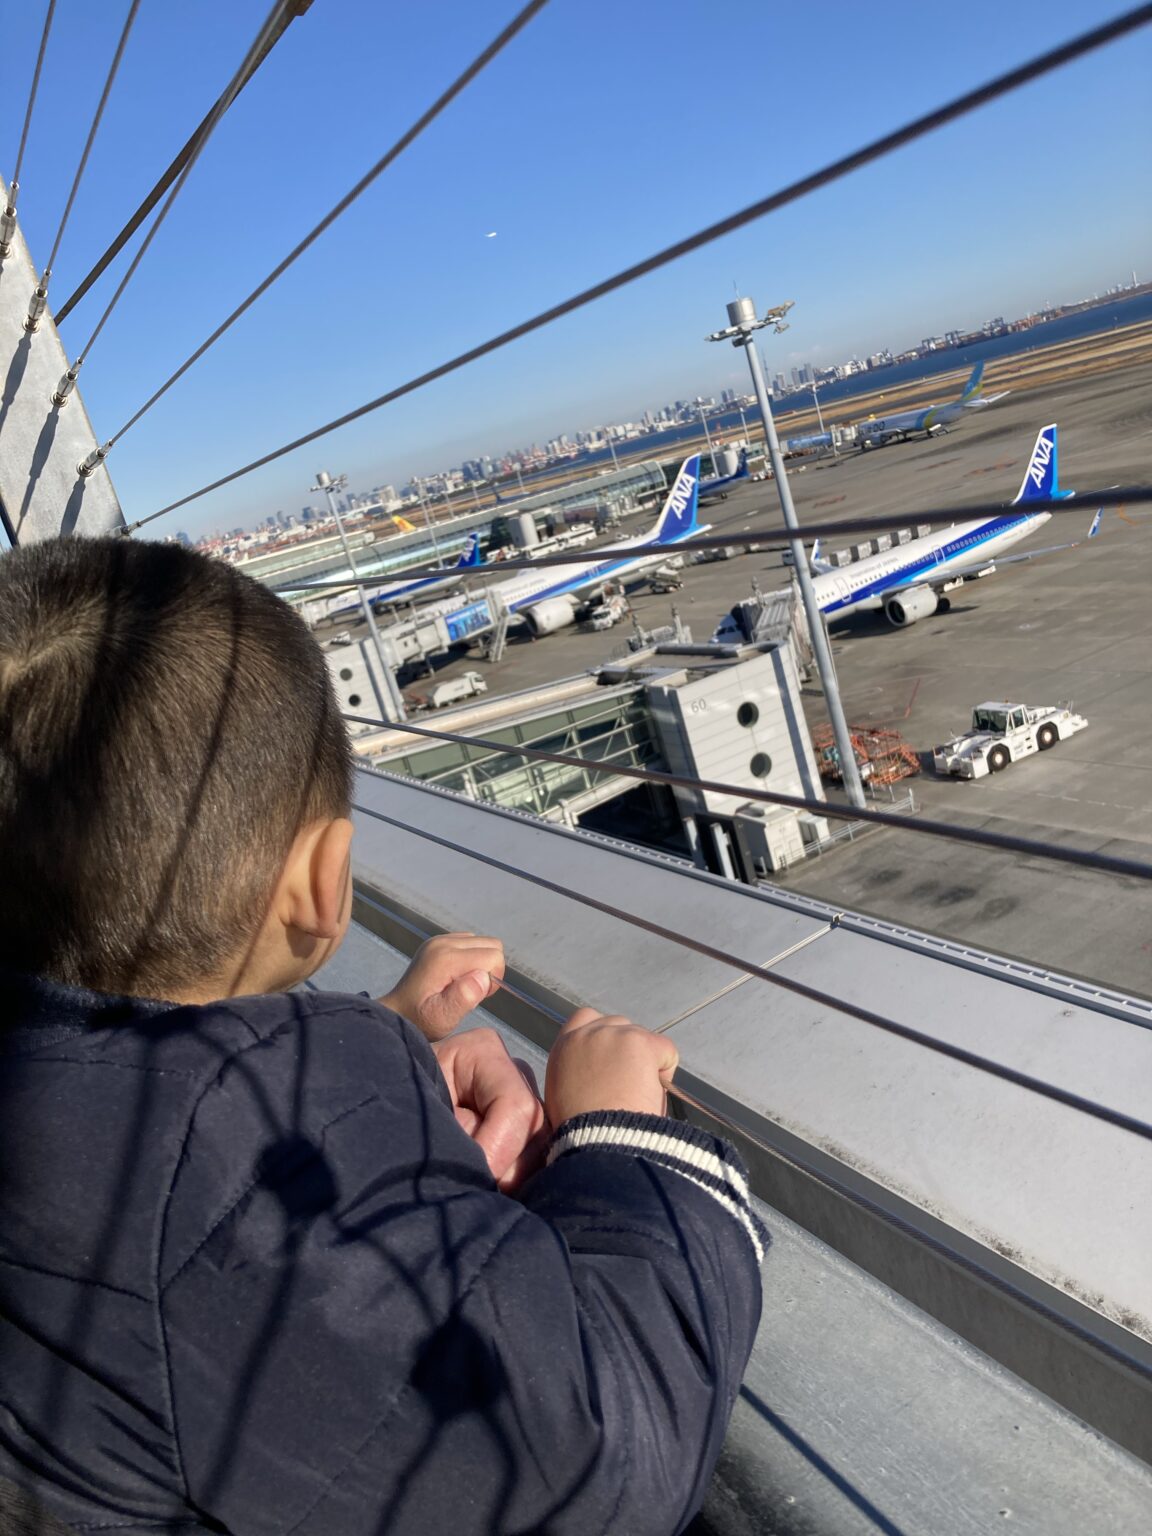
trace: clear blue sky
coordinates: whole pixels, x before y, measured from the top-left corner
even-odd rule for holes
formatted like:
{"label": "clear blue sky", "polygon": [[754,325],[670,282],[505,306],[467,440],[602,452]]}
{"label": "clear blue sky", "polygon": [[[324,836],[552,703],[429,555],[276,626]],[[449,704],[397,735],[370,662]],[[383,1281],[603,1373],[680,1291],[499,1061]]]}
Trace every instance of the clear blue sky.
{"label": "clear blue sky", "polygon": [[[946,99],[1119,11],[1097,0],[976,0],[944,7],[911,0],[787,7],[746,0],[554,0],[528,30],[116,449],[109,463],[127,515],[136,518]],[[1152,207],[1147,180],[1152,131],[1152,31],[1146,30],[507,349],[176,514],[172,525],[196,533],[304,504],[317,467],[346,471],[361,488],[627,415],[677,396],[745,384],[739,354],[701,341],[723,319],[735,281],[761,304],[794,298],[792,331],[764,346],[770,369],[914,343],[923,335],[1083,295],[1152,266]],[[513,15],[516,0],[313,0],[223,121],[86,366],[81,385],[99,436],[110,435]],[[54,300],[63,302],[224,86],[267,10],[269,0],[145,0],[52,279]],[[128,0],[60,0],[22,179],[21,218],[35,258],[45,260]],[[5,7],[0,65],[0,165],[11,176],[44,0]],[[66,347],[83,343],[115,279],[107,277],[61,329]]]}

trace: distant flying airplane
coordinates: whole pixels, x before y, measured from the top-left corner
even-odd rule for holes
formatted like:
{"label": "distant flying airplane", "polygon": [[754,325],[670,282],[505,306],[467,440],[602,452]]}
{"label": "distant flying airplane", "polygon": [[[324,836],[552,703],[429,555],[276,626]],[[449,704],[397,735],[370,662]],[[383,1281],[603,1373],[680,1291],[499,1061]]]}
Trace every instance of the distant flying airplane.
{"label": "distant flying airplane", "polygon": [[[945,595],[967,582],[990,575],[1001,566],[1076,547],[1084,540],[1006,556],[1001,553],[1050,520],[1051,512],[1023,510],[1017,513],[1005,512],[991,518],[959,524],[838,569],[817,558],[813,561],[815,594],[821,612],[831,622],[857,612],[882,610],[890,623],[900,628],[949,609],[951,600]],[[1022,507],[1037,499],[1065,499],[1075,493],[1058,489],[1057,428],[1054,423],[1040,430],[1023,481],[1012,506]],[[726,616],[712,638],[726,643],[740,638],[735,613]],[[1097,511],[1085,537],[1094,538],[1100,529],[1101,511]]]}
{"label": "distant flying airplane", "polygon": [[[442,576],[427,577],[407,582],[399,581],[364,588],[364,595],[375,608],[409,601],[418,594],[430,595],[435,592],[456,585],[466,573],[473,572],[482,565],[479,532],[470,533],[456,565],[446,568]],[[303,605],[304,617],[313,624],[323,618],[333,618],[358,611],[360,604],[358,595],[344,591],[326,597],[310,600]],[[301,585],[276,588],[279,595],[299,598],[308,592],[308,583]],[[331,588],[331,581],[324,581],[325,588]]]}
{"label": "distant flying airplane", "polygon": [[[904,441],[916,433],[922,432],[927,436],[946,428],[948,424],[960,418],[966,410],[986,407],[1005,397],[1009,390],[990,396],[979,393],[985,363],[977,363],[958,398],[952,402],[880,417],[872,417],[857,423],[856,445],[863,451],[895,441]],[[832,446],[832,433],[824,432],[787,440],[787,448],[792,452]]]}
{"label": "distant flying airplane", "polygon": [[749,478],[748,463],[748,449],[745,445],[740,452],[737,471],[732,474],[702,481],[697,489],[701,502],[716,496],[722,499],[726,498],[728,487]]}
{"label": "distant flying airplane", "polygon": [[490,587],[511,614],[521,617],[535,637],[551,633],[575,622],[581,594],[666,561],[669,549],[694,536],[706,532],[710,526],[698,523],[699,453],[684,460],[653,529],[647,534],[604,550],[601,562],[548,567],[537,572],[524,571]]}

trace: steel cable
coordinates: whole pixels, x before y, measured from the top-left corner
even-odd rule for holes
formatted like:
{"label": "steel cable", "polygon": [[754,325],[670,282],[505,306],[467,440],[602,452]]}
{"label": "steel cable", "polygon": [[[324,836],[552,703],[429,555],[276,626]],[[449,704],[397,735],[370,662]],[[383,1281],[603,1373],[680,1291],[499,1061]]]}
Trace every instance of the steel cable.
{"label": "steel cable", "polygon": [[[402,722],[389,722],[348,712],[341,717],[349,721],[467,747],[477,747],[501,755],[512,755],[607,775],[616,775],[642,782],[730,796],[740,800],[776,805],[851,822],[856,821],[942,838],[1144,880],[1152,880],[1152,864],[1089,851],[1056,846],[1020,836],[888,812],[669,773],[662,770],[636,768],[509,743]],[[691,660],[672,656],[672,663]]]}
{"label": "steel cable", "polygon": [[15,168],[11,186],[11,199],[15,198],[18,188],[26,146],[49,36],[52,24],[56,0],[49,0],[24,119]]}
{"label": "steel cable", "polygon": [[132,532],[392,402],[450,374],[700,248],[822,188],[990,102],[1152,22],[1152,3],[1146,3],[1045,53],[885,135],[846,156],[674,244],[340,416],[180,498],[128,526],[124,531]]}
{"label": "steel cable", "polygon": [[45,269],[45,278],[50,274],[54,266],[68,221],[87,165],[91,150],[137,14],[141,0],[131,0],[129,11],[114,55],[106,77],[104,87],[97,106]]}
{"label": "steel cable", "polygon": [[[819,1166],[816,1162],[800,1156],[757,1133],[752,1127],[736,1121],[673,1081],[668,1090],[669,1097],[713,1121],[737,1142],[742,1140],[806,1176],[912,1240],[943,1257],[1077,1339],[1144,1376],[1152,1376],[1152,1366],[1067,1317],[961,1249],[948,1244]],[[514,984],[502,979],[499,989],[559,1027],[565,1023],[566,1015]],[[356,891],[357,899],[385,915],[389,923],[402,927],[422,942],[434,936],[432,932],[390,910],[363,890]],[[766,1194],[756,1193],[768,1203]]]}
{"label": "steel cable", "polygon": [[509,863],[363,805],[354,805],[353,809],[387,825],[613,918],[819,1005],[1043,1097],[1152,1142],[1152,1125],[1139,1119],[920,1031],[844,999],[839,998],[690,936]]}
{"label": "steel cable", "polygon": [[530,0],[509,24],[369,170],[356,184],[231,313],[216,329],[144,403],[109,440],[110,444],[119,441],[162,397],[293,264],[424,131],[547,4],[549,0]]}
{"label": "steel cable", "polygon": [[[982,503],[896,514],[880,514],[807,524],[800,530],[803,543],[852,533],[874,532],[906,527],[912,520],[944,525],[1004,515],[1025,516],[1037,511],[1085,514],[1093,508],[1109,509],[1152,503],[1152,487],[1132,487],[1085,493],[1073,504],[1067,500],[1037,499],[1024,504]],[[667,559],[680,555],[771,540],[790,544],[794,536],[785,526],[742,529],[739,533],[694,535],[673,545],[644,547],[636,545],[605,545],[597,550],[579,549],[537,558],[507,559],[467,568],[415,565],[398,570],[395,577],[402,580],[459,575],[464,580],[497,577],[507,571],[561,568],[573,564],[591,564],[619,557],[645,555]],[[295,584],[284,580],[274,589],[278,594],[347,589],[359,586],[382,585],[390,578],[379,574],[324,581],[303,580]],[[1006,563],[1004,557],[989,556],[988,564]],[[897,556],[903,546],[895,545],[887,552]]]}
{"label": "steel cable", "polygon": [[236,73],[199,130],[196,144],[187,161],[173,183],[170,192],[135,254],[87,342],[78,355],[74,368],[82,364],[118,303],[158,231],[175,201],[213,131],[251,72],[254,60],[263,54],[284,24],[285,14],[293,5],[293,0],[277,0]]}
{"label": "steel cable", "polygon": [[[68,299],[53,315],[58,328],[128,242],[180,173],[196,148],[200,136],[206,129],[216,104],[201,122],[129,220]],[[224,111],[234,102],[240,90],[246,85],[290,24],[309,9],[313,0],[295,0],[291,13],[285,15],[280,26],[251,66],[225,106]]]}

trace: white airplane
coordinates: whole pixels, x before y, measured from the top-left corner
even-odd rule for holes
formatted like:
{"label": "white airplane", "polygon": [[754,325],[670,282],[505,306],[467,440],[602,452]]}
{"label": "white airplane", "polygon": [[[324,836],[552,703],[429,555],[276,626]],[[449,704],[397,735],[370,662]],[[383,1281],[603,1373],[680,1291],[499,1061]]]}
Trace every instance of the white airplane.
{"label": "white airplane", "polygon": [[[979,392],[985,364],[982,360],[974,368],[958,398],[954,401],[930,406],[926,408],[895,413],[882,417],[872,417],[857,423],[856,444],[862,452],[895,441],[903,441],[922,431],[928,438],[962,416],[965,411],[986,407],[1005,397],[1009,390],[987,397]],[[786,447],[792,452],[832,446],[832,433],[824,432],[787,440]]]}
{"label": "white airplane", "polygon": [[[444,574],[407,581],[398,580],[364,588],[364,595],[375,609],[412,600],[419,594],[429,595],[454,586],[465,576],[476,572],[482,565],[479,534],[474,531],[468,536],[456,566],[445,568]],[[307,622],[313,624],[324,618],[334,618],[357,612],[361,602],[355,591],[346,588],[326,598],[309,599],[301,604],[301,613]],[[300,598],[313,588],[331,589],[343,579],[338,576],[324,581],[282,586],[275,589],[279,596]],[[346,579],[350,579],[352,573],[348,571]]]}
{"label": "white airplane", "polygon": [[[950,608],[948,593],[967,582],[990,575],[1001,566],[1076,547],[1084,540],[1009,555],[1002,553],[1049,521],[1051,512],[1025,510],[1030,500],[1071,498],[1074,492],[1058,490],[1057,429],[1055,423],[1040,430],[1021,487],[1011,506],[1023,509],[956,525],[838,569],[815,557],[813,586],[820,610],[829,623],[861,611],[883,611],[890,623],[902,628]],[[735,611],[723,620],[712,639],[726,643],[739,642],[741,634]],[[1098,510],[1085,537],[1097,536],[1102,514]]]}
{"label": "white airplane", "polygon": [[1007,391],[988,397],[979,392],[985,364],[982,360],[975,367],[957,400],[921,410],[906,411],[879,418],[873,417],[858,424],[857,444],[862,451],[898,440],[903,441],[919,431],[929,437],[963,415],[966,410],[987,406],[1004,397]]}
{"label": "white airplane", "polygon": [[581,601],[580,594],[666,562],[669,549],[696,535],[707,532],[711,525],[698,523],[699,453],[684,460],[653,529],[647,534],[603,550],[603,561],[545,568],[538,572],[524,571],[490,587],[511,614],[522,618],[535,637],[551,633],[574,623]]}

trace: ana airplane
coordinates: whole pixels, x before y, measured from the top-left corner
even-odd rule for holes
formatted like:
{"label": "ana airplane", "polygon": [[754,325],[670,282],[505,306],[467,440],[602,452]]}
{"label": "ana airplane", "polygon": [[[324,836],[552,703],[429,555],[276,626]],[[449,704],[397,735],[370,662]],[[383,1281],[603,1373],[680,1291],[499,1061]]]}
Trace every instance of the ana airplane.
{"label": "ana airplane", "polygon": [[[948,593],[967,582],[990,575],[1001,566],[1076,547],[1082,540],[1007,556],[1002,553],[1050,520],[1050,511],[1027,511],[1028,503],[1039,499],[1063,499],[1075,493],[1058,489],[1057,427],[1054,423],[1040,430],[1021,487],[1012,505],[1022,510],[956,525],[838,569],[817,558],[813,560],[815,596],[821,611],[830,622],[857,612],[882,610],[891,624],[902,628],[950,608]],[[726,616],[712,638],[726,643],[739,639],[739,627],[733,615]],[[1096,537],[1102,515],[1097,511],[1086,537]]]}
{"label": "ana airplane", "polygon": [[496,594],[510,613],[521,617],[535,636],[551,633],[574,623],[582,600],[580,596],[611,581],[620,581],[638,571],[662,564],[667,558],[669,549],[698,534],[706,532],[710,526],[698,523],[699,454],[684,460],[653,529],[647,534],[603,550],[603,561],[546,568],[537,572],[525,571],[495,584],[490,590]]}
{"label": "ana airplane", "polygon": [[[364,588],[364,596],[377,608],[407,602],[420,594],[427,596],[456,585],[467,573],[475,571],[482,565],[479,532],[469,534],[456,566],[446,568],[442,576],[427,577],[407,582],[401,580]],[[360,609],[359,595],[345,590],[326,597],[308,600],[302,606],[302,616],[310,623],[354,613]],[[298,598],[309,589],[305,586],[277,588],[281,596],[293,595]],[[325,587],[331,587],[331,582],[326,580]]]}
{"label": "ana airplane", "polygon": [[[966,410],[984,408],[1005,397],[1007,390],[992,396],[984,396],[979,392],[985,364],[977,363],[958,398],[954,401],[922,409],[896,413],[882,417],[873,417],[857,423],[856,444],[862,452],[895,441],[904,441],[919,432],[931,436],[962,416]],[[832,446],[832,433],[825,432],[786,440],[788,450],[793,452]]]}
{"label": "ana airplane", "polygon": [[713,497],[725,498],[729,487],[750,477],[747,465],[748,457],[748,449],[745,445],[740,451],[737,470],[733,474],[702,481],[698,487],[698,495],[701,503]]}

